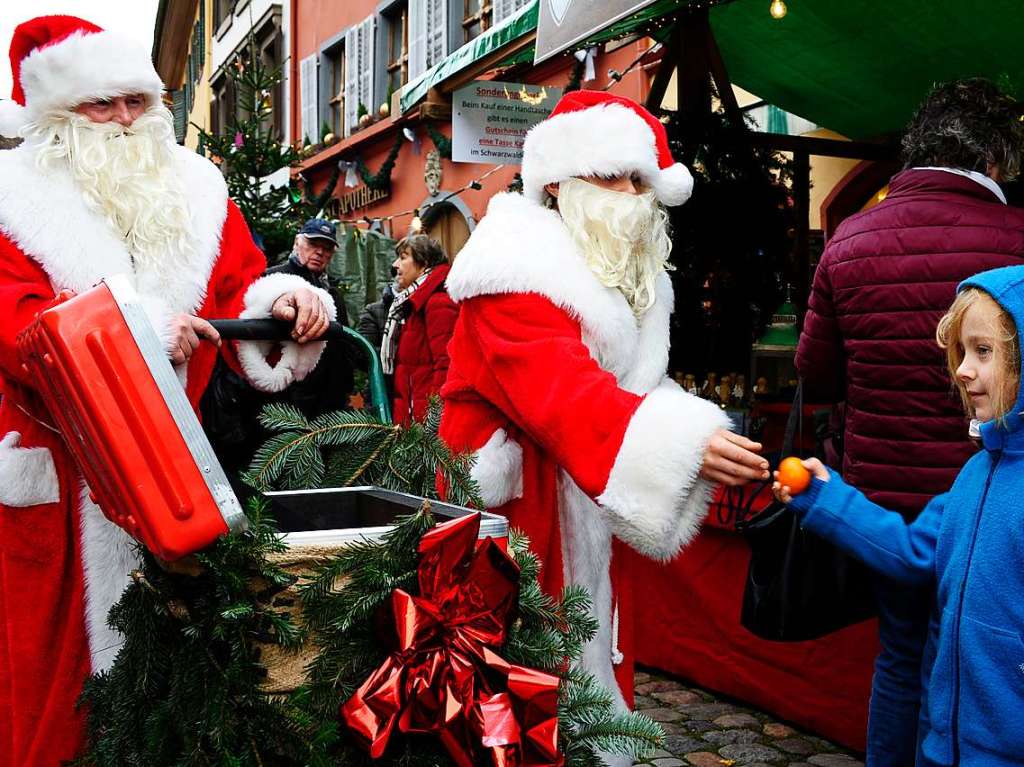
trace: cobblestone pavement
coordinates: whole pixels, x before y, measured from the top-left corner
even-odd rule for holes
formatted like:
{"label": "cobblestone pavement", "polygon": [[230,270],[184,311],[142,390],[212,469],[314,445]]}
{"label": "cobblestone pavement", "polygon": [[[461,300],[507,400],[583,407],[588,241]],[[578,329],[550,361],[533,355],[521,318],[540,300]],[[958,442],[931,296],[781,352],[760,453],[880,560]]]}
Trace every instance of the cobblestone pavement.
{"label": "cobblestone pavement", "polygon": [[821,738],[800,732],[764,713],[738,704],[722,700],[703,690],[691,687],[666,676],[651,672],[637,672],[635,676],[636,688],[636,708],[662,724],[667,736],[663,748],[638,764],[662,767],[836,767],[863,767],[863,763],[850,752]]}

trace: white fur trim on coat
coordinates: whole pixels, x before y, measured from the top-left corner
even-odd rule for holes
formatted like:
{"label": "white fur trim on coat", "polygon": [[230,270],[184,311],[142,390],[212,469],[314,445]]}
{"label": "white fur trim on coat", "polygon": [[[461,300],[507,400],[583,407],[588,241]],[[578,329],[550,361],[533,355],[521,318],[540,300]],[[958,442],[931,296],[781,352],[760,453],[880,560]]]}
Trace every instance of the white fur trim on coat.
{"label": "white fur trim on coat", "polygon": [[35,50],[21,61],[20,80],[25,96],[25,105],[34,119],[49,110],[70,109],[85,102],[135,93],[143,93],[151,104],[158,102],[164,86],[153,65],[150,51],[134,39],[112,31],[92,33],[75,33],[57,43]]}
{"label": "white fur trim on coat", "polygon": [[602,522],[602,514],[592,499],[587,496],[563,470],[558,472],[559,514],[565,583],[584,586],[591,596],[593,613],[599,624],[598,631],[584,649],[582,664],[613,696],[617,708],[623,711],[627,709],[614,674],[613,659],[613,620],[612,587],[609,568],[611,557],[612,535],[607,525]]}
{"label": "white fur trim on coat", "polygon": [[[281,391],[295,381],[301,381],[316,367],[326,345],[326,341],[318,341],[302,344],[291,342],[281,343],[281,357],[273,367],[265,360],[275,347],[275,342],[257,341],[238,342],[239,361],[246,376],[253,385],[262,391],[271,392]],[[309,289],[317,295],[325,307],[331,321],[336,320],[337,312],[333,299],[327,291],[314,287],[298,275],[278,274],[267,275],[255,281],[246,291],[241,319],[260,319],[270,317],[273,304],[282,294],[301,288]]]}
{"label": "white fur trim on coat", "polygon": [[671,282],[667,273],[660,274],[656,286],[656,304],[642,316],[639,324],[621,291],[601,285],[583,259],[558,213],[516,194],[503,193],[491,198],[487,212],[460,253],[446,281],[449,296],[457,303],[481,295],[520,293],[535,293],[545,297],[581,322],[584,341],[601,367],[614,375],[620,386],[634,393],[646,393],[659,384],[667,369],[669,341],[669,322],[674,300]]}
{"label": "white fur trim on coat", "polygon": [[43,504],[56,503],[60,497],[59,481],[51,451],[46,447],[20,448],[21,433],[11,430],[0,441],[0,504],[12,507],[26,507]]}
{"label": "white fur trim on coat", "polygon": [[660,201],[668,205],[679,205],[688,198],[692,187],[692,178],[685,167],[677,163],[662,171],[659,167],[655,135],[646,121],[634,111],[620,104],[613,103],[559,114],[535,125],[525,137],[521,170],[524,196],[538,203],[544,199],[544,185],[558,183],[573,177],[630,175],[636,173],[652,188]]}
{"label": "white fur trim on coat", "polygon": [[686,393],[675,383],[666,379],[664,384],[646,396],[630,421],[604,491],[597,499],[614,534],[646,556],[664,560],[670,559],[695,536],[706,513],[713,485],[698,477],[708,439],[717,429],[729,427],[728,417],[713,404]]}
{"label": "white fur trim on coat", "polygon": [[523,463],[521,446],[507,435],[504,429],[497,429],[483,446],[475,454],[475,461],[470,473],[471,478],[477,482],[485,507],[491,510],[523,496]]}
{"label": "white fur trim on coat", "polygon": [[91,669],[94,674],[109,670],[123,642],[122,635],[107,625],[107,615],[130,582],[130,573],[141,565],[136,542],[124,530],[108,520],[98,506],[90,500],[88,487],[82,481],[79,499],[79,510],[84,592],[85,622],[91,657]]}
{"label": "white fur trim on coat", "polygon": [[25,125],[28,120],[27,115],[27,110],[15,101],[8,99],[0,100],[0,136],[11,138],[15,138],[19,136],[20,129]]}
{"label": "white fur trim on coat", "polygon": [[[185,147],[174,147],[176,169],[188,194],[192,251],[187,264],[163,277],[150,273],[134,274],[131,257],[124,240],[102,216],[90,207],[67,171],[56,169],[44,172],[35,167],[35,148],[22,144],[19,148],[0,152],[0,229],[29,257],[45,270],[55,291],[66,289],[81,292],[114,275],[124,274],[129,276],[141,298],[162,302],[170,312],[195,314],[202,305],[213,266],[219,256],[221,235],[227,212],[227,187],[216,166]],[[40,211],[59,211],[60,226],[54,226],[50,217],[40,215]]]}

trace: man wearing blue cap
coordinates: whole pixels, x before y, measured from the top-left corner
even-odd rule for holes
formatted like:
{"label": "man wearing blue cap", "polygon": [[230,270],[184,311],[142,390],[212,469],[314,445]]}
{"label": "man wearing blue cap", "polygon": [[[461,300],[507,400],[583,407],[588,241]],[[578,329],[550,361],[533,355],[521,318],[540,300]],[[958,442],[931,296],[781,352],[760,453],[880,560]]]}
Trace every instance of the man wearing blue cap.
{"label": "man wearing blue cap", "polygon": [[[307,221],[296,235],[292,252],[286,262],[268,270],[267,274],[282,273],[300,276],[314,286],[328,289],[327,270],[338,244],[335,234],[335,227],[329,220],[313,218]],[[345,316],[338,316],[341,322],[346,322]]]}

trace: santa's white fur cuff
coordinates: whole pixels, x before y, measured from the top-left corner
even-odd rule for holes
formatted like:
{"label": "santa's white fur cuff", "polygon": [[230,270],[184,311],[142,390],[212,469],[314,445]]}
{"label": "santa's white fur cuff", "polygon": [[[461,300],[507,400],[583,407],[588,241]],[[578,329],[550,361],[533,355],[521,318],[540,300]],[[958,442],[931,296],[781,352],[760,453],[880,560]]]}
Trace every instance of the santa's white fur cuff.
{"label": "santa's white fur cuff", "polygon": [[[256,388],[268,392],[281,391],[295,381],[302,381],[316,366],[326,345],[326,341],[317,341],[304,344],[285,342],[281,344],[281,357],[273,367],[265,360],[273,349],[275,342],[247,341],[238,343],[238,357],[245,375]],[[258,279],[247,289],[243,302],[244,308],[240,315],[240,319],[260,319],[270,317],[273,304],[281,295],[302,288],[312,290],[321,300],[331,321],[336,320],[337,312],[334,300],[327,291],[312,286],[299,276],[286,274],[270,274]]]}
{"label": "santa's white fur cuff", "polygon": [[523,496],[523,462],[521,446],[507,435],[504,429],[497,429],[483,446],[476,452],[474,464],[470,472],[471,478],[477,482],[485,507],[491,510]]}
{"label": "santa's white fur cuff", "polygon": [[614,534],[648,557],[666,560],[673,556],[694,537],[705,515],[713,485],[698,477],[708,440],[715,431],[729,426],[727,415],[711,403],[685,393],[676,383],[667,380],[645,397],[630,421],[604,491],[596,500],[606,512],[606,517]]}

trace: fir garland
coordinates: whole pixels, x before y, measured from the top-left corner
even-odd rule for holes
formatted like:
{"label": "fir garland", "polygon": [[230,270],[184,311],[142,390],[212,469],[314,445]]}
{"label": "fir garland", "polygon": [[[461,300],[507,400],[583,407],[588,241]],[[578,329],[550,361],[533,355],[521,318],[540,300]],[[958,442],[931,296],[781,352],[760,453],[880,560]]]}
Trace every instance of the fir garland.
{"label": "fir garland", "polygon": [[438,130],[432,124],[428,123],[426,125],[427,132],[442,158],[451,160],[452,156],[452,140],[447,137]]}
{"label": "fir garland", "polygon": [[355,160],[357,171],[368,188],[381,191],[390,189],[391,177],[395,162],[405,139],[400,131],[396,136],[392,147],[377,173],[371,173],[361,157],[357,156]]}
{"label": "fir garland", "polygon": [[[322,565],[299,591],[304,626],[297,626],[284,609],[292,602],[281,593],[295,581],[267,558],[284,549],[263,501],[249,501],[250,530],[224,538],[199,556],[192,572],[168,571],[149,553],[108,620],[126,639],[111,669],[87,682],[81,701],[88,706],[89,751],[77,764],[84,766],[203,764],[288,767],[342,765],[400,767],[441,767],[452,763],[437,743],[427,736],[396,738],[383,759],[373,762],[338,725],[338,707],[387,655],[373,630],[374,618],[395,587],[416,593],[417,541],[434,523],[427,507],[402,521],[381,541],[356,544]],[[404,429],[360,413],[334,413],[309,421],[291,406],[268,406],[260,420],[275,435],[255,458],[248,478],[259,486],[310,487],[366,481],[434,498],[435,471],[443,475],[453,502],[479,504],[479,492],[469,476],[469,459],[452,454],[437,435],[441,407],[434,401],[424,424]],[[518,613],[501,652],[509,661],[546,670],[563,678],[559,699],[560,744],[569,767],[598,767],[598,751],[641,757],[662,742],[662,728],[641,714],[616,712],[611,694],[575,665],[596,628],[586,591],[570,586],[556,602],[541,591],[537,578],[541,566],[521,535],[511,533],[508,547],[521,569]],[[288,697],[268,695],[259,689],[267,671],[260,661],[260,644],[296,649],[311,639],[319,652],[308,668],[308,684]]]}

